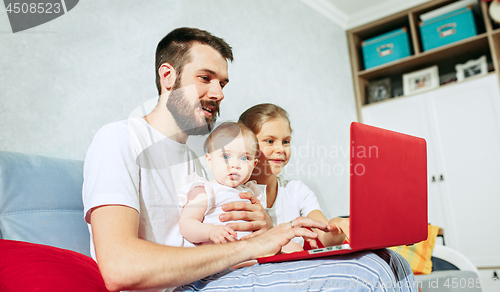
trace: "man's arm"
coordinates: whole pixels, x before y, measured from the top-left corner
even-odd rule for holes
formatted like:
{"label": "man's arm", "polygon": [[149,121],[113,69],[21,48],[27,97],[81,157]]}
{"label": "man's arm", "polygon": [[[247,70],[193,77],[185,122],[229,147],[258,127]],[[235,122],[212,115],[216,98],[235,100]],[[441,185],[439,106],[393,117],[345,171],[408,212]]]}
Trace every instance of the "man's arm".
{"label": "man's arm", "polygon": [[93,209],[91,215],[91,224],[98,265],[108,289],[114,291],[134,289],[143,289],[159,287],[164,288],[186,284],[221,271],[247,260],[256,259],[257,257],[276,253],[295,236],[304,236],[308,238],[317,238],[316,234],[302,227],[311,227],[326,230],[326,224],[305,218],[298,218],[294,220],[294,229],[289,223],[281,224],[259,236],[247,240],[215,245],[207,245],[194,248],[173,247],[156,244],[138,238],[139,214],[135,209],[125,206],[109,205]]}
{"label": "man's arm", "polygon": [[246,260],[251,257],[250,250],[244,248],[244,245],[231,245],[227,244],[221,245],[210,245],[193,248],[185,248],[165,246],[146,241],[138,238],[139,214],[135,209],[124,206],[103,206],[94,209],[91,214],[91,223],[98,264],[108,289],[114,291],[133,289],[143,289],[157,287],[173,287],[194,281],[223,270],[238,263]]}

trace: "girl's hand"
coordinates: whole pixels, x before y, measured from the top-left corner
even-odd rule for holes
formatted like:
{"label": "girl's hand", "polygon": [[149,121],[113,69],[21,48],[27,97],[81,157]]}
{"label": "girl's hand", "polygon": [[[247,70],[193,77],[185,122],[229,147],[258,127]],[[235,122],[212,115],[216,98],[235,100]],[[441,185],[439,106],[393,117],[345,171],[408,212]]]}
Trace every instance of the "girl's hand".
{"label": "girl's hand", "polygon": [[235,241],[235,238],[237,238],[237,234],[234,230],[227,226],[221,225],[215,225],[210,229],[209,234],[209,238],[213,243],[217,244]]}
{"label": "girl's hand", "polygon": [[349,241],[350,234],[349,233],[350,229],[349,220],[348,218],[344,218],[336,217],[334,218],[333,218],[328,221],[328,225],[330,232],[332,235],[345,234],[347,240]]}

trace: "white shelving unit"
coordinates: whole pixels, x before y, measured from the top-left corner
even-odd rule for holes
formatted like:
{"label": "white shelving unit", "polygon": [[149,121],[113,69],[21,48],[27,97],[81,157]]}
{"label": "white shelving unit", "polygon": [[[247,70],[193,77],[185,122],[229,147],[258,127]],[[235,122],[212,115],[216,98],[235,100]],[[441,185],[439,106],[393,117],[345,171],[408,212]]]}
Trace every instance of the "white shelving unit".
{"label": "white shelving unit", "polygon": [[500,233],[498,229],[500,221],[500,94],[498,79],[496,73],[449,85],[423,93],[362,107],[363,123],[426,138],[428,146],[429,222],[444,227],[446,244],[464,254],[478,267],[500,267]]}

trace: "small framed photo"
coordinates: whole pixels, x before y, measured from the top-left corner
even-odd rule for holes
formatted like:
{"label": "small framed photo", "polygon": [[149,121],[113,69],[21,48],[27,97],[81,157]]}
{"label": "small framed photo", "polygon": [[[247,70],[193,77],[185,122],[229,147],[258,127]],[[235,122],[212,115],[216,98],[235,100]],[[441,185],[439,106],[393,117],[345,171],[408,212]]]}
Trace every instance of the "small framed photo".
{"label": "small framed photo", "polygon": [[471,77],[479,76],[484,75],[488,73],[488,69],[487,60],[485,54],[479,58],[475,60],[470,60],[463,64],[458,64],[455,66],[456,72],[457,81],[461,81]]}
{"label": "small framed photo", "polygon": [[403,75],[403,87],[404,95],[418,93],[439,87],[439,80],[438,65],[430,67],[409,73]]}
{"label": "small framed photo", "polygon": [[387,99],[391,97],[391,82],[390,78],[385,78],[383,79],[377,80],[369,82],[368,89],[368,103],[378,102],[379,101]]}

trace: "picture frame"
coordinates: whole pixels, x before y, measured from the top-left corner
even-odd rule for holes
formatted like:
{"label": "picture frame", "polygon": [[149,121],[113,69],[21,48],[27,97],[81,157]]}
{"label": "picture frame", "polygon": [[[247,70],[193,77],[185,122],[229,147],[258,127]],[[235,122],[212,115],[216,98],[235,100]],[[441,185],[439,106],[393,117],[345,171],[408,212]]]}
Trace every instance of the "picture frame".
{"label": "picture frame", "polygon": [[367,88],[368,98],[368,103],[372,103],[384,100],[390,98],[392,93],[391,92],[391,82],[390,78],[385,78],[381,79],[369,82],[368,89]]}
{"label": "picture frame", "polygon": [[439,79],[438,66],[436,65],[430,67],[409,73],[403,75],[403,87],[404,95],[408,95],[422,92],[433,89],[439,87]]}
{"label": "picture frame", "polygon": [[457,81],[462,81],[468,78],[485,75],[488,73],[488,69],[487,60],[485,54],[479,58],[475,60],[470,60],[463,64],[458,64],[455,66],[456,74]]}

